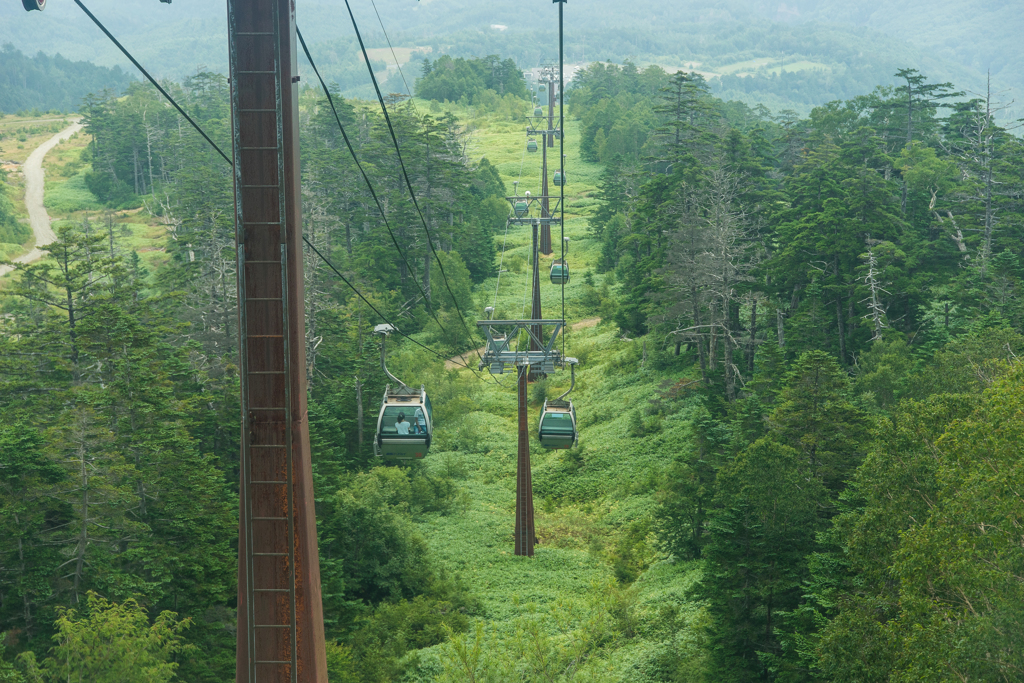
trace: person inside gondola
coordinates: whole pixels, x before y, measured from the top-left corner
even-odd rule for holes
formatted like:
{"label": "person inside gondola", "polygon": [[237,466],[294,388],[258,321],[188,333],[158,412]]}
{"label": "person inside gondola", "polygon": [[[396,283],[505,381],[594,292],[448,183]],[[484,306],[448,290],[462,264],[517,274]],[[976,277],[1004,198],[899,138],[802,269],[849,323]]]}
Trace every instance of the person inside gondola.
{"label": "person inside gondola", "polygon": [[404,413],[399,413],[395,425],[398,435],[409,435],[410,431],[410,423],[405,421],[405,417]]}
{"label": "person inside gondola", "polygon": [[411,426],[411,433],[418,434],[427,434],[425,418],[423,412],[420,408],[417,407],[413,415]]}

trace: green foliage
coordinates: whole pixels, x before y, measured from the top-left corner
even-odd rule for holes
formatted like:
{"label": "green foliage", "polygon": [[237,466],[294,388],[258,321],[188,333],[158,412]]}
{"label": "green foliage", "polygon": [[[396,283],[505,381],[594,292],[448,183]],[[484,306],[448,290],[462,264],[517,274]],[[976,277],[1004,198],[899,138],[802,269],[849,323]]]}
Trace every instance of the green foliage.
{"label": "green foliage", "polygon": [[803,583],[808,575],[806,557],[815,547],[815,535],[822,527],[819,507],[828,499],[827,492],[815,478],[807,479],[807,469],[796,450],[765,437],[745,449],[735,461],[719,473],[714,513],[709,522],[712,533],[703,553],[711,563],[700,593],[716,621],[712,631],[712,656],[723,680],[747,680],[762,675],[761,655],[778,652],[778,613],[797,608],[803,593]]}
{"label": "green foliage", "polygon": [[474,101],[482,95],[485,101],[491,98],[484,93],[491,91],[495,97],[504,97],[508,95],[528,100],[529,96],[522,72],[515,66],[515,61],[509,58],[502,60],[495,54],[484,58],[466,58],[443,55],[432,62],[428,59],[423,60],[422,75],[415,83],[416,96],[426,99],[438,101]]}
{"label": "green foliage", "polygon": [[81,99],[89,93],[109,88],[120,92],[133,82],[133,77],[117,66],[111,68],[98,66],[88,61],[71,61],[57,54],[51,56],[41,51],[30,57],[23,54],[10,43],[5,43],[0,51],[0,73],[4,74],[4,86],[0,91],[0,112],[14,113],[30,109],[58,112],[70,112],[75,111]]}
{"label": "green foliage", "polygon": [[[850,557],[851,579],[839,597],[839,615],[826,626],[819,649],[821,668],[834,680],[857,680],[866,666],[891,680],[938,680],[966,676],[999,681],[1020,665],[1019,655],[1005,636],[1019,628],[1019,582],[1010,579],[1022,559],[1018,545],[1008,540],[1023,511],[1020,497],[1010,491],[1022,477],[1015,444],[1018,438],[1020,371],[1016,368],[979,397],[950,395],[905,405],[879,440],[878,449],[856,474],[857,506],[837,520],[837,532]],[[846,655],[853,647],[878,654],[864,665]]]}
{"label": "green foliage", "polygon": [[191,623],[187,619],[179,620],[174,612],[162,611],[151,624],[146,611],[132,598],[120,604],[110,602],[94,593],[89,593],[84,610],[65,609],[60,612],[52,652],[40,665],[44,681],[85,680],[103,683],[134,681],[141,683],[163,683],[173,680],[178,666],[176,657],[190,650],[182,635]]}
{"label": "green foliage", "polygon": [[810,351],[799,358],[788,375],[786,388],[778,395],[774,410],[768,419],[770,435],[799,453],[808,473],[833,492],[841,490],[849,476],[859,464],[869,437],[869,424],[864,413],[847,400],[848,378],[832,357],[822,351]]}
{"label": "green foliage", "polygon": [[[55,215],[70,214],[79,211],[100,211],[103,207],[98,198],[103,197],[106,201],[110,201],[109,188],[98,188],[103,194],[94,193],[91,183],[95,185],[96,176],[88,171],[80,171],[64,182],[47,184],[44,200],[47,211]],[[114,204],[131,203],[131,198],[126,196],[119,201],[113,201]]]}
{"label": "green foliage", "polygon": [[13,204],[8,195],[8,187],[6,181],[6,172],[0,169],[0,242],[15,245],[20,245],[27,241],[32,235],[31,228],[27,225],[20,222],[14,212]]}
{"label": "green foliage", "polygon": [[[349,600],[359,600],[375,603],[385,599],[398,600],[422,592],[430,580],[431,570],[426,555],[427,550],[422,538],[415,530],[408,515],[412,490],[409,475],[397,468],[380,467],[349,477],[343,488],[334,493],[320,525],[322,532],[321,551],[327,559],[340,561],[344,574],[345,597]],[[359,538],[351,534],[351,529],[364,530]]]}

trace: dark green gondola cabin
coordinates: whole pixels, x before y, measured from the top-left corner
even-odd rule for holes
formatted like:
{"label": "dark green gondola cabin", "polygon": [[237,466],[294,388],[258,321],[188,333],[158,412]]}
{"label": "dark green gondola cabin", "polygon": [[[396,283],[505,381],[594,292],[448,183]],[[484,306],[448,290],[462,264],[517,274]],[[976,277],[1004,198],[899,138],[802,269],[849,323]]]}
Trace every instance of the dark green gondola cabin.
{"label": "dark green gondola cabin", "polygon": [[574,407],[571,401],[557,400],[545,401],[541,413],[538,428],[538,435],[541,446],[551,449],[568,449],[578,442],[577,420]]}
{"label": "dark green gondola cabin", "polygon": [[552,284],[561,285],[569,283],[570,276],[568,264],[557,260],[552,263],[550,271],[550,280]]}

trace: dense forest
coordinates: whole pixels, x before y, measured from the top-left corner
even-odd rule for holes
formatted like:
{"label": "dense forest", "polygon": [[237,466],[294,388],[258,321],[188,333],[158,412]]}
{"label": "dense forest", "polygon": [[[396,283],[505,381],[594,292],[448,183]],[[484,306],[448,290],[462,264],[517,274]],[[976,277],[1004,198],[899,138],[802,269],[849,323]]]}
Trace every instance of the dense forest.
{"label": "dense forest", "polygon": [[488,90],[500,97],[510,95],[524,99],[530,99],[522,73],[511,59],[502,60],[494,54],[484,59],[467,59],[442,55],[433,62],[428,59],[423,60],[422,75],[416,82],[415,93],[417,97],[430,100],[456,102],[463,98],[469,101]]}
{"label": "dense forest", "polygon": [[[1024,666],[1017,635],[1021,630],[1021,394],[1024,156],[994,97],[971,98],[910,68],[892,72],[896,84],[814,108],[808,118],[717,98],[703,76],[629,64],[589,66],[566,93],[573,159],[598,177],[596,192],[572,196],[569,211],[587,234],[574,245],[573,312],[599,326],[580,333],[582,445],[534,461],[542,545],[532,562],[568,581],[578,572],[590,580],[587,602],[559,584],[548,613],[521,563],[508,579],[492,545],[509,546],[510,521],[489,537],[472,498],[510,485],[513,460],[497,414],[511,413],[511,394],[401,344],[391,369],[430,385],[441,431],[428,464],[378,467],[367,446],[382,379],[372,313],[311,250],[306,256],[307,378],[331,681],[879,681],[1017,680]],[[112,211],[60,222],[47,259],[22,267],[3,290],[0,349],[0,631],[4,633],[0,681],[128,680],[119,664],[134,656],[153,681],[227,681],[233,679],[238,396],[231,168],[147,86],[133,83],[122,98],[109,91],[85,99],[87,185]],[[321,91],[306,89],[301,97],[304,233],[378,308],[443,357],[480,344],[463,320],[498,295],[498,270],[526,279],[521,251],[505,254],[508,171],[468,153],[476,125],[519,131],[529,106],[458,108],[474,125],[439,107],[391,96],[391,114],[420,206],[437,243],[427,244],[377,107],[335,95],[341,119],[376,188],[383,215],[362,181]],[[227,82],[201,71],[171,90],[216,142],[226,148],[230,132]],[[119,245],[113,209],[140,208],[166,228],[169,265],[148,273],[136,253]],[[543,401],[555,379],[533,384],[530,400]],[[464,570],[476,555],[490,557],[481,574]],[[458,66],[494,90],[469,61]],[[520,291],[499,304],[518,311]],[[116,632],[118,650],[101,647]]]}
{"label": "dense forest", "polygon": [[82,99],[89,93],[108,88],[120,91],[135,79],[117,67],[109,68],[97,66],[87,61],[71,61],[58,54],[51,57],[40,51],[33,57],[27,57],[7,42],[0,51],[0,112],[13,113],[30,110],[72,112],[77,110]]}
{"label": "dense forest", "polygon": [[768,117],[712,98],[702,77],[595,66],[576,83],[571,105],[585,125],[581,150],[607,163],[593,235],[602,243],[602,267],[617,272],[621,295],[615,323],[628,335],[650,335],[669,350],[662,363],[695,365],[707,393],[707,415],[694,425],[696,449],[676,462],[659,514],[664,547],[678,557],[703,558],[707,565],[696,594],[707,600],[712,680],[1012,680],[1023,663],[1010,635],[1020,628],[1015,572],[1024,555],[1008,550],[1024,507],[1007,483],[1022,474],[1014,452],[1018,352],[1021,347],[1020,251],[1024,189],[1021,142],[996,123],[1000,105],[989,99],[967,98],[911,69],[898,72],[905,85],[815,109],[808,120]]}

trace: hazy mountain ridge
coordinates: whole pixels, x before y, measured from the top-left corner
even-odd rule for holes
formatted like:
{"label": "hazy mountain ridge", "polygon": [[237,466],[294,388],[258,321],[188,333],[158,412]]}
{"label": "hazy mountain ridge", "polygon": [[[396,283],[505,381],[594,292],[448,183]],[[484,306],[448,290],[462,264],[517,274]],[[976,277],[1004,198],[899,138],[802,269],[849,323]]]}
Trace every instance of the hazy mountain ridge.
{"label": "hazy mountain ridge", "polygon": [[[670,68],[701,61],[700,69],[712,72],[753,59],[785,60],[803,70],[818,70],[830,75],[808,79],[823,85],[803,84],[801,97],[793,100],[787,88],[769,83],[721,84],[719,94],[752,102],[763,98],[775,109],[788,106],[806,112],[810,106],[891,80],[896,67],[916,67],[933,80],[949,80],[977,92],[985,86],[985,71],[991,69],[994,89],[1024,89],[1024,70],[1010,58],[1016,37],[1024,32],[1024,19],[1009,6],[990,7],[978,0],[957,2],[800,0],[785,2],[756,0],[661,2],[624,12],[616,0],[591,0],[566,4],[565,48],[567,60],[658,63]],[[429,46],[433,51],[465,56],[501,54],[528,66],[557,57],[557,19],[551,3],[539,3],[534,12],[519,4],[481,3],[475,0],[378,0],[377,7],[394,46]],[[227,67],[225,3],[177,0],[171,5],[146,0],[127,11],[115,0],[92,0],[88,6],[157,77],[181,78],[201,67],[224,72]],[[9,41],[26,54],[58,52],[70,60],[88,60],[102,66],[131,66],[77,7],[69,3],[53,4],[43,13],[26,14],[12,2],[0,6],[0,43]],[[298,23],[329,80],[337,81],[346,95],[370,95],[342,0],[299,3]],[[386,47],[374,9],[366,3],[356,3],[354,9],[368,47]],[[409,84],[419,71],[411,65],[404,70]],[[405,90],[392,82],[389,89]]]}

